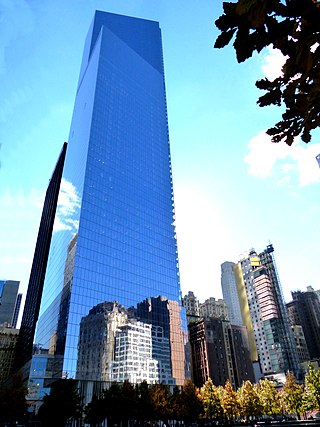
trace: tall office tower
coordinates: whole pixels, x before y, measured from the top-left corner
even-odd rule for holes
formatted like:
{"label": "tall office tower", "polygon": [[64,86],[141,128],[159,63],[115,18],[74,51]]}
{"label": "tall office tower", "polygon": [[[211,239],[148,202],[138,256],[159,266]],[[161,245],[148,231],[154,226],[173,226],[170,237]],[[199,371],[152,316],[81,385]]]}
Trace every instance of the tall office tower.
{"label": "tall office tower", "polygon": [[229,378],[234,388],[240,387],[243,381],[247,380],[254,381],[254,373],[248,343],[246,328],[244,327],[231,325],[230,322],[217,318],[207,318],[194,321],[188,324],[191,350],[192,368],[193,380],[196,386],[201,387],[210,377],[215,385],[224,385]]}
{"label": "tall office tower", "polygon": [[0,280],[0,325],[5,325],[11,327],[16,327],[17,319],[19,312],[21,301],[21,294],[18,294],[18,291],[20,283],[19,281],[7,280]]}
{"label": "tall office tower", "polygon": [[292,301],[287,304],[289,318],[291,325],[301,325],[309,353],[310,359],[320,358],[320,303],[317,295],[314,291],[300,292],[302,291],[292,292]]}
{"label": "tall office tower", "polygon": [[41,219],[37,239],[27,292],[23,315],[18,339],[15,363],[15,369],[20,369],[31,360],[33,349],[33,343],[37,320],[38,318],[47,264],[50,245],[58,198],[67,146],[67,143],[64,143],[50,181],[46,192]]}
{"label": "tall office tower", "polygon": [[[47,351],[48,363],[52,356],[61,361],[59,376],[84,380],[81,384],[93,381],[126,378],[120,366],[125,367],[130,379],[142,379],[134,369],[149,366],[150,378],[161,378],[160,366],[169,365],[170,372],[164,374],[175,384],[182,384],[185,377],[185,357],[186,317],[181,301],[175,229],[171,166],[161,36],[161,31],[157,22],[97,11],[86,39],[77,92],[63,177],[64,187],[68,190],[63,197],[69,202],[64,217],[59,216],[59,226],[52,239],[35,342],[42,344],[42,352]],[[139,358],[135,367],[129,353],[135,339],[140,341]],[[89,353],[88,341],[93,347],[95,352]],[[165,347],[164,356],[160,354],[161,345]],[[115,339],[108,346],[108,336]],[[148,307],[148,313],[143,313],[143,307]],[[98,370],[94,360],[101,364]],[[37,371],[35,357],[33,367]],[[90,333],[89,323],[94,327]],[[169,354],[170,364],[165,360]]]}
{"label": "tall office tower", "polygon": [[229,319],[232,325],[243,325],[242,317],[240,307],[239,298],[234,268],[236,267],[235,263],[227,261],[221,264],[221,283],[223,298],[227,306],[228,310]]}
{"label": "tall office tower", "polygon": [[292,371],[296,373],[298,366],[297,352],[294,342],[293,336],[289,325],[287,312],[282,295],[280,284],[273,255],[274,250],[272,245],[268,245],[266,249],[258,255],[253,249],[250,251],[249,256],[242,259],[239,264],[241,268],[252,325],[254,333],[256,346],[263,374]]}
{"label": "tall office tower", "polygon": [[209,299],[205,300],[205,302],[204,303],[200,303],[199,312],[200,310],[200,316],[206,318],[212,317],[216,318],[220,318],[224,320],[229,320],[228,311],[227,306],[224,300],[220,299],[216,300],[215,298],[211,297]]}

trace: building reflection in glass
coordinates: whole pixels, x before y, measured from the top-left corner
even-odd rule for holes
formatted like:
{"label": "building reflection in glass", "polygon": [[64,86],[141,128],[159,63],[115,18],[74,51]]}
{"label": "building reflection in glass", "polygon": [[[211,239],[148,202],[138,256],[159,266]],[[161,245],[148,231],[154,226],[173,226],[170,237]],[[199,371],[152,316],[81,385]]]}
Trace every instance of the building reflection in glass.
{"label": "building reflection in glass", "polygon": [[81,318],[79,339],[77,369],[76,378],[83,380],[110,381],[122,382],[128,380],[133,383],[139,383],[145,380],[149,383],[182,384],[185,377],[184,341],[179,304],[175,301],[170,301],[163,296],[155,298],[148,298],[134,307],[125,308],[116,302],[107,302],[101,303],[91,309],[88,315]]}

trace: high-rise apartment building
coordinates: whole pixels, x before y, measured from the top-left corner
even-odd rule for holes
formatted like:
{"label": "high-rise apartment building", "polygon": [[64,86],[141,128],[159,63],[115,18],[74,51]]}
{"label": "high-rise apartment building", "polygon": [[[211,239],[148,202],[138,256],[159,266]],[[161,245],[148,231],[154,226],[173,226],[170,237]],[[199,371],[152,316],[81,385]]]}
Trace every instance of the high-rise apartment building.
{"label": "high-rise apartment building", "polygon": [[291,325],[300,325],[302,328],[309,354],[310,359],[320,358],[320,304],[318,296],[315,291],[310,291],[304,292],[300,291],[292,292],[292,301],[287,304],[288,312]]}
{"label": "high-rise apartment building", "polygon": [[268,245],[266,249],[258,254],[252,249],[247,257],[244,257],[239,263],[241,267],[244,284],[255,340],[256,346],[261,368],[264,374],[291,371],[296,372],[298,367],[298,362],[297,353],[291,329],[289,325],[288,317],[277,272],[275,261],[273,255],[274,250],[272,245]]}
{"label": "high-rise apartment building", "polygon": [[293,335],[289,324],[287,312],[282,293],[279,279],[273,254],[274,250],[272,245],[268,245],[264,251],[258,253],[253,249],[236,264],[232,266],[236,287],[230,278],[231,274],[231,267],[229,263],[224,263],[222,273],[222,285],[226,288],[233,286],[238,296],[228,303],[236,306],[238,302],[242,320],[248,331],[248,337],[252,360],[259,362],[262,373],[267,374],[291,371],[296,372],[298,368],[298,357]]}
{"label": "high-rise apartment building", "polygon": [[[32,370],[37,373],[37,363],[44,363],[46,351],[49,363],[54,358],[60,367],[55,375],[87,381],[140,380],[145,379],[151,382],[162,378],[170,384],[183,384],[185,375],[186,318],[181,299],[179,278],[177,248],[174,223],[174,210],[161,33],[157,22],[97,11],[86,40],[77,91],[63,178],[68,206],[58,218],[51,244],[35,342],[41,344],[41,354],[33,358]],[[138,341],[140,348],[132,355]],[[37,380],[36,375],[32,375],[33,385]],[[48,369],[42,366],[42,372],[48,373]]]}
{"label": "high-rise apartment building", "polygon": [[243,325],[242,316],[240,308],[239,298],[236,281],[234,269],[236,266],[236,264],[232,262],[228,261],[221,264],[221,286],[224,300],[227,306],[228,310],[229,319],[232,325]]}
{"label": "high-rise apartment building", "polygon": [[17,324],[18,317],[21,303],[22,294],[18,294],[20,282],[11,280],[0,280],[0,325],[4,325],[15,328]]}

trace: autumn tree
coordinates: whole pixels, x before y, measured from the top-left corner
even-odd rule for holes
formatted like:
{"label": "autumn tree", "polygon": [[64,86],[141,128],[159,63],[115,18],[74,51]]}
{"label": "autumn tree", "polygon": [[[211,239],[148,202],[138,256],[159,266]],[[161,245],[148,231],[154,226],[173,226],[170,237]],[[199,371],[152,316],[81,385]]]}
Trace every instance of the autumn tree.
{"label": "autumn tree", "polygon": [[238,394],[239,411],[240,415],[244,417],[247,420],[251,419],[262,414],[262,405],[260,401],[259,395],[257,391],[257,388],[253,386],[251,382],[248,380],[243,383],[243,384],[238,390],[237,394]]}
{"label": "autumn tree", "polygon": [[276,389],[274,382],[267,379],[261,379],[258,385],[258,390],[261,406],[262,404],[262,411],[264,415],[273,416],[281,413],[280,395]]}
{"label": "autumn tree", "polygon": [[238,401],[237,394],[233,389],[231,384],[229,380],[227,380],[222,394],[221,401],[222,406],[224,413],[227,418],[227,419],[232,420],[239,415],[239,405]]}
{"label": "autumn tree", "polygon": [[164,384],[152,384],[150,394],[152,409],[153,407],[153,412],[155,419],[164,421],[168,419],[170,415],[170,392],[168,386]]}
{"label": "autumn tree", "polygon": [[179,394],[177,394],[176,399],[175,405],[178,410],[178,414],[180,419],[184,420],[185,424],[188,425],[198,420],[201,412],[202,412],[202,403],[200,398],[198,389],[194,385],[191,380],[187,379],[184,383]]}
{"label": "autumn tree", "polygon": [[215,386],[212,381],[210,377],[201,389],[200,394],[202,401],[203,410],[205,418],[209,419],[218,418],[222,418],[223,414],[223,411],[221,403],[219,394],[216,386]]}
{"label": "autumn tree", "polygon": [[285,384],[282,389],[281,399],[283,404],[283,407],[286,412],[290,414],[297,414],[299,420],[301,415],[304,411],[304,390],[303,386],[295,382],[295,378],[293,374],[290,373],[286,375],[286,380]]}
{"label": "autumn tree", "polygon": [[305,397],[308,409],[313,409],[320,410],[320,371],[316,371],[310,363],[308,369],[307,375],[305,377]]}
{"label": "autumn tree", "polygon": [[307,143],[311,140],[311,131],[320,126],[320,0],[238,0],[234,2],[223,2],[224,13],[215,21],[217,27],[221,32],[215,42],[215,48],[223,48],[234,38],[233,44],[238,62],[243,62],[252,56],[254,52],[261,52],[263,48],[270,46],[279,50],[285,56],[285,62],[280,76],[273,80],[266,78],[256,82],[256,87],[267,92],[256,101],[260,107],[274,105],[279,106],[284,105],[285,109],[281,120],[267,131],[273,142],[285,141],[288,145],[292,144],[295,137],[300,135],[302,140]]}

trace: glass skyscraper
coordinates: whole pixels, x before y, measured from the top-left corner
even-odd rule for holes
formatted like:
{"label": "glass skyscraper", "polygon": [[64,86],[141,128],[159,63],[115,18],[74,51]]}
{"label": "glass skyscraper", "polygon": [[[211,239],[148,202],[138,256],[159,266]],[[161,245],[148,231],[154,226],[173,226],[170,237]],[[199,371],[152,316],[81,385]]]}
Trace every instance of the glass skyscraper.
{"label": "glass skyscraper", "polygon": [[30,381],[38,384],[37,378],[65,377],[88,381],[102,381],[161,382],[174,385],[183,383],[185,376],[186,319],[181,299],[174,219],[174,208],[161,33],[157,22],[97,11],[86,39],[57,210],[35,341],[36,352],[31,363]]}

